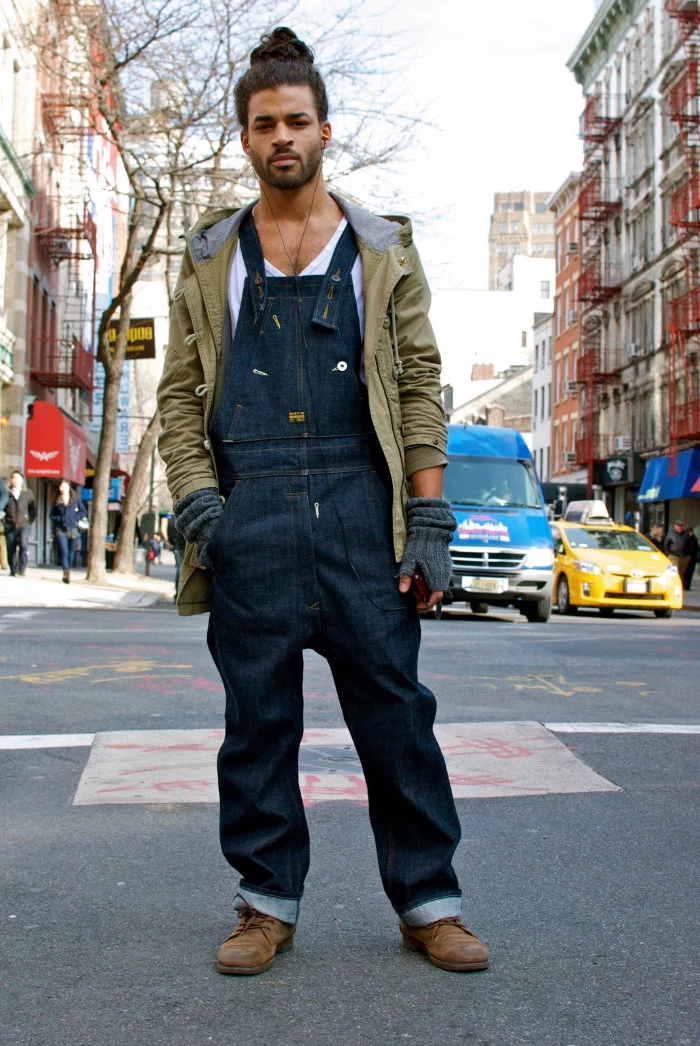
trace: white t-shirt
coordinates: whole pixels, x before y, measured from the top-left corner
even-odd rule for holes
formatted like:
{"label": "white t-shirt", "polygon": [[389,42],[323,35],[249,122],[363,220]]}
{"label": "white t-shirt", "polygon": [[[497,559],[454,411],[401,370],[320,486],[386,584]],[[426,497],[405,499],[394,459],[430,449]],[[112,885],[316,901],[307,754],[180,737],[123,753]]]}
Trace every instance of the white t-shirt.
{"label": "white t-shirt", "polygon": [[[237,247],[231,267],[228,291],[228,299],[231,318],[232,334],[234,334],[239,313],[247,271],[241,250]],[[343,217],[329,242],[312,262],[299,275],[308,276],[325,275],[338,242],[348,224],[347,219]],[[362,262],[358,253],[351,274],[356,301],[360,327],[360,331],[364,332],[364,301],[362,277]],[[265,272],[268,277],[281,277],[285,275],[265,259]]]}

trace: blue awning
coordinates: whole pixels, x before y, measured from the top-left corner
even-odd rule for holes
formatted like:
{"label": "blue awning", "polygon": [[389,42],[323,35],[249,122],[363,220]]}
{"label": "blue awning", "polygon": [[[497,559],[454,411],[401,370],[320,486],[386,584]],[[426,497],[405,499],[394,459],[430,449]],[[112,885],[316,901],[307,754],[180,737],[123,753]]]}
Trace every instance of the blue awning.
{"label": "blue awning", "polygon": [[664,456],[649,460],[637,498],[640,503],[658,502],[685,497],[700,497],[700,448],[691,448],[676,455],[677,468],[674,475],[670,475],[670,456]]}

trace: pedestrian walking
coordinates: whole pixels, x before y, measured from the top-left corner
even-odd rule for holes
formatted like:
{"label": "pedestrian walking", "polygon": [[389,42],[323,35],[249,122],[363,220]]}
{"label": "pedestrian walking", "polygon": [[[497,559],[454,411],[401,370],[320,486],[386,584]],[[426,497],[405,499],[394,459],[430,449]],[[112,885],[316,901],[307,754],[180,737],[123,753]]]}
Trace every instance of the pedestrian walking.
{"label": "pedestrian walking", "polygon": [[676,519],[672,527],[668,532],[664,540],[664,551],[668,558],[677,567],[682,583],[689,563],[690,541],[683,520]]}
{"label": "pedestrian walking", "polygon": [[[235,90],[242,144],[259,182],[260,199],[244,208],[205,215],[188,236],[177,286],[159,402],[163,430],[160,442],[178,526],[189,542],[177,598],[180,614],[210,611],[208,643],[226,691],[226,734],[218,759],[221,845],[225,856],[241,876],[235,901],[240,923],[218,951],[217,969],[226,974],[257,974],[273,965],[276,953],[291,948],[309,861],[309,841],[298,777],[298,751],[303,731],[302,651],[311,648],[329,660],[342,710],[363,766],[382,882],[399,919],[404,945],[447,971],[482,969],[488,965],[488,948],[461,923],[461,890],[451,861],[461,833],[444,760],[433,731],[435,696],[417,680],[420,625],[417,607],[434,606],[450,582],[454,515],[441,495],[447,436],[440,396],[440,359],[428,318],[429,293],[407,218],[380,218],[328,191],[322,175],[322,157],[332,138],[325,87],[308,47],[285,27],[262,39]],[[423,573],[426,599],[410,591],[413,572]]]}
{"label": "pedestrian walking", "polygon": [[14,576],[24,576],[28,559],[28,545],[31,526],[36,518],[36,507],[33,495],[25,486],[24,479],[20,471],[15,471],[10,475],[9,495],[5,511],[4,523],[10,574]]}
{"label": "pedestrian walking", "polygon": [[690,591],[692,586],[692,582],[700,550],[700,545],[692,527],[687,527],[687,545],[686,550],[688,559],[688,563],[683,575],[683,586],[686,591]]}
{"label": "pedestrian walking", "polygon": [[9,497],[9,493],[7,485],[4,478],[0,476],[0,569],[4,571],[9,569],[9,565],[6,540],[5,537],[5,523],[6,507]]}
{"label": "pedestrian walking", "polygon": [[664,552],[664,529],[662,525],[654,522],[649,529],[648,538],[660,551]]}
{"label": "pedestrian walking", "polygon": [[70,583],[70,572],[75,562],[76,553],[82,530],[87,529],[88,519],[86,508],[68,480],[62,480],[58,487],[50,513],[50,518],[54,526],[54,535],[58,546],[64,583]]}

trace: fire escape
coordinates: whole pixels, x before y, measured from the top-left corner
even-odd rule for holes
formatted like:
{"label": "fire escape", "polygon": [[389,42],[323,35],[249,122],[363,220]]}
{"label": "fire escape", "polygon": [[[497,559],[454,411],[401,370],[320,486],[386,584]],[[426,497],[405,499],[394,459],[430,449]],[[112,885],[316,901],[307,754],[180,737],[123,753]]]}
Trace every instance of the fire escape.
{"label": "fire escape", "polygon": [[[34,233],[39,251],[55,267],[66,265],[61,275],[61,290],[57,303],[57,320],[54,328],[48,330],[43,325],[41,334],[34,337],[33,359],[37,362],[31,374],[44,387],[78,389],[90,392],[93,387],[94,357],[84,344],[86,333],[91,338],[95,328],[95,303],[97,252],[96,224],[90,212],[90,203],[79,177],[74,177],[77,184],[74,192],[69,182],[60,197],[38,193],[34,200]],[[81,162],[87,145],[87,125],[80,115],[88,101],[83,98],[68,100],[58,95],[44,95],[42,102],[42,116],[47,137],[63,144],[71,140],[75,142],[76,159]]]}
{"label": "fire escape", "polygon": [[683,47],[684,71],[668,93],[669,116],[678,126],[685,164],[686,178],[671,198],[670,223],[677,228],[685,266],[685,292],[670,301],[668,307],[667,332],[669,348],[669,449],[673,466],[679,442],[700,439],[700,376],[698,370],[698,353],[700,347],[700,5],[697,0],[666,0],[667,11],[676,20]]}
{"label": "fire escape", "polygon": [[612,300],[619,294],[622,281],[621,267],[618,259],[611,258],[609,226],[621,211],[620,181],[610,177],[605,162],[605,146],[620,127],[621,117],[610,112],[615,100],[595,94],[588,99],[581,120],[581,136],[584,141],[584,168],[582,173],[579,198],[579,217],[582,246],[581,270],[578,285],[578,296],[580,312],[581,346],[576,375],[581,387],[581,413],[579,434],[576,444],[577,464],[587,469],[589,487],[592,482],[594,465],[607,454],[600,431],[600,416],[603,392],[606,386],[616,383],[621,364],[618,351],[607,344],[604,318]]}

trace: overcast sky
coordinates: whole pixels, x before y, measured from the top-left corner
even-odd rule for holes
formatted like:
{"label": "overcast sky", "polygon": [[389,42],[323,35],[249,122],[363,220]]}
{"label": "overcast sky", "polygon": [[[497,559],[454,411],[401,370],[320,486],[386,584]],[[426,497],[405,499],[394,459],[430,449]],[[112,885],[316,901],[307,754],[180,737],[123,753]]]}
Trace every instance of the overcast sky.
{"label": "overcast sky", "polygon": [[[400,85],[408,104],[435,126],[418,129],[407,156],[373,188],[373,205],[414,216],[417,241],[433,288],[486,288],[488,279],[487,235],[494,191],[516,190],[553,191],[582,163],[577,121],[582,107],[582,93],[565,63],[594,15],[594,0],[400,0],[357,0],[358,13],[375,14],[379,30],[391,37],[398,25],[402,32],[404,74]],[[301,0],[304,14],[289,20],[301,37],[330,6],[321,0]],[[321,48],[316,59],[323,67]]]}

